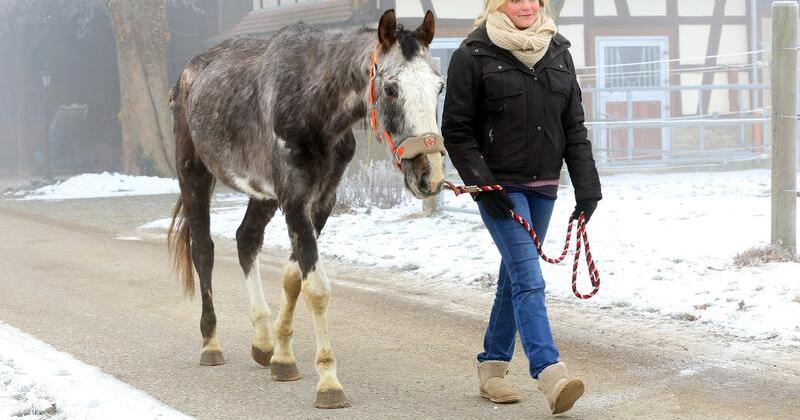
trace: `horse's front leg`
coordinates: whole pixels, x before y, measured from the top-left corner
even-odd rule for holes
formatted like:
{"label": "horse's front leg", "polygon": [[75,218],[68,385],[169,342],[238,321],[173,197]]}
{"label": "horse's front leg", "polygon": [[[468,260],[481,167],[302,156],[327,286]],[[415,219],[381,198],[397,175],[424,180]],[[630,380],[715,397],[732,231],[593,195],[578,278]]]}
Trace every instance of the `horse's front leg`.
{"label": "horse's front leg", "polygon": [[342,387],[337,377],[335,356],[331,347],[327,322],[327,312],[331,291],[330,282],[321,264],[317,246],[317,231],[311,215],[309,203],[297,203],[284,206],[290,235],[292,239],[293,255],[299,265],[302,282],[302,290],[306,305],[313,315],[315,328],[317,347],[315,361],[319,379],[316,389],[316,395],[315,406],[319,408],[339,408],[349,406]]}
{"label": "horse's front leg", "polygon": [[293,318],[296,304],[301,288],[301,275],[297,259],[292,256],[284,268],[282,280],[283,293],[278,315],[273,325],[276,337],[275,344],[275,352],[271,360],[271,376],[274,381],[293,381],[300,378],[292,348],[291,340],[293,333]]}

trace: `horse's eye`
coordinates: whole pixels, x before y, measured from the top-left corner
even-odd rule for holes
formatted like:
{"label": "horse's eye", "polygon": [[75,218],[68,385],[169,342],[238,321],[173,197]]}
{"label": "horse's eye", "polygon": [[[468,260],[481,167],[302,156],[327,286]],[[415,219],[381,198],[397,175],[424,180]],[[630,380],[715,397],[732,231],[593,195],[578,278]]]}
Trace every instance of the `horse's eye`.
{"label": "horse's eye", "polygon": [[440,87],[438,94],[439,95],[440,95],[444,92],[445,88],[445,85],[443,84],[441,84]]}
{"label": "horse's eye", "polygon": [[391,98],[396,98],[400,95],[399,94],[395,85],[388,84],[384,86],[384,90],[387,96]]}

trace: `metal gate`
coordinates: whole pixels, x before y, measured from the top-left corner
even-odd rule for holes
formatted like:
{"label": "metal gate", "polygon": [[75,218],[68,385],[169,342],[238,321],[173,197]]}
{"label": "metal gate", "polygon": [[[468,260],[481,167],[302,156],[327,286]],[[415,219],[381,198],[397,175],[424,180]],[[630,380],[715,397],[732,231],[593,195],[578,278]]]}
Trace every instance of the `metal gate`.
{"label": "metal gate", "polygon": [[[669,84],[668,61],[668,37],[597,37],[596,42],[597,82],[596,108],[598,112],[595,116],[595,121],[622,121],[664,119],[669,117],[669,92],[664,89],[655,89],[651,91],[640,88],[663,88]],[[600,130],[597,151],[598,159],[603,162],[611,162],[619,160],[650,159],[670,149],[669,129],[661,128],[609,128]]]}

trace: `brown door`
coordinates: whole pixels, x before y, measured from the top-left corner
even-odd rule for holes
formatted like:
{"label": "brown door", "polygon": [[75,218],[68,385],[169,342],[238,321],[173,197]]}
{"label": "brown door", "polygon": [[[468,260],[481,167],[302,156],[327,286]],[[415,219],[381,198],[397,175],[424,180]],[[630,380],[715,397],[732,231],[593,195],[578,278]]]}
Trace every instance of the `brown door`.
{"label": "brown door", "polygon": [[[631,159],[662,159],[662,129],[658,128],[620,128],[610,130],[609,141],[609,160],[616,161]],[[632,101],[632,116],[628,117],[627,102],[606,102],[606,113],[609,119],[613,121],[644,120],[661,120],[663,104],[659,101]],[[629,150],[629,133],[633,133]]]}

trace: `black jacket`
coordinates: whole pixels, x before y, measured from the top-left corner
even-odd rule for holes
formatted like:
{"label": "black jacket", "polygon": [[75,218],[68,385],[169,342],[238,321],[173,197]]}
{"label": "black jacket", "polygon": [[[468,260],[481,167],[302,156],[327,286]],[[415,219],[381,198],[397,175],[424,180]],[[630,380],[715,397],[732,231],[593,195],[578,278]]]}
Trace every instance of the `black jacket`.
{"label": "black jacket", "polygon": [[442,130],[446,148],[463,181],[469,185],[491,185],[499,183],[516,183],[559,178],[562,162],[566,162],[577,200],[602,198],[601,187],[584,121],[581,93],[576,77],[573,61],[568,50],[570,43],[560,33],[554,37],[544,57],[531,70],[508,51],[495,45],[490,41],[485,26],[473,31],[454,53],[449,66]]}

